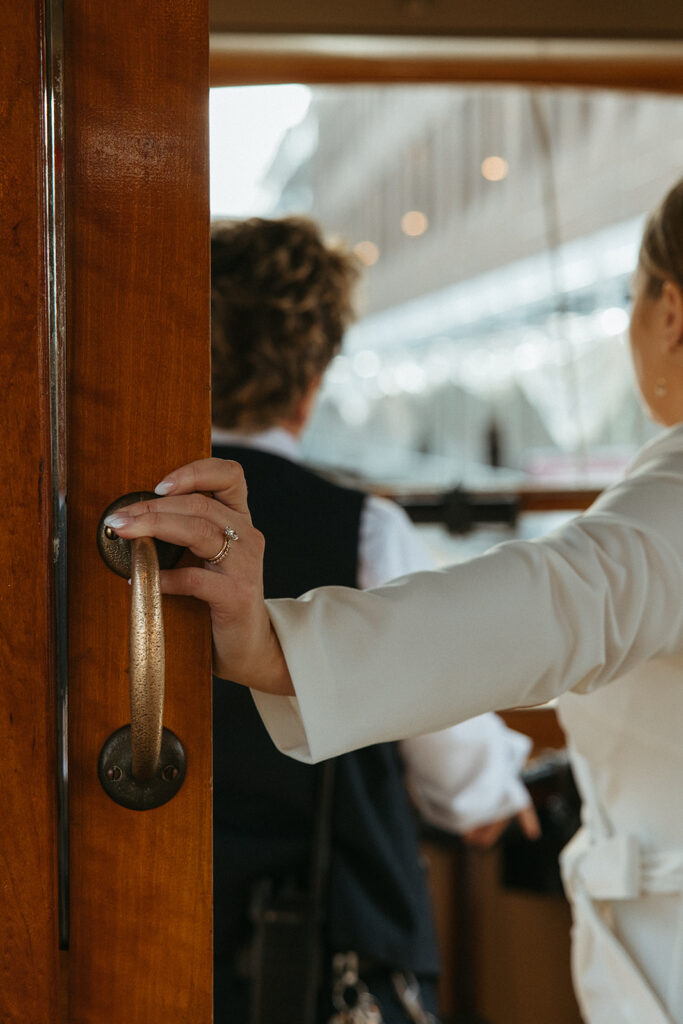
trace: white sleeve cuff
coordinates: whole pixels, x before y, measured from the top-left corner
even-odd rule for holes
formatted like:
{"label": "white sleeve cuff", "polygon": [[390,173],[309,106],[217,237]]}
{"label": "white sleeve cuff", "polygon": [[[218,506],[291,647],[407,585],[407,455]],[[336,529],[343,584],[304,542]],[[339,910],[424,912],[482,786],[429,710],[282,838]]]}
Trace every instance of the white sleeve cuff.
{"label": "white sleeve cuff", "polygon": [[298,701],[295,697],[273,695],[252,690],[252,696],[257,709],[275,745],[281,752],[302,761],[308,762],[312,760]]}

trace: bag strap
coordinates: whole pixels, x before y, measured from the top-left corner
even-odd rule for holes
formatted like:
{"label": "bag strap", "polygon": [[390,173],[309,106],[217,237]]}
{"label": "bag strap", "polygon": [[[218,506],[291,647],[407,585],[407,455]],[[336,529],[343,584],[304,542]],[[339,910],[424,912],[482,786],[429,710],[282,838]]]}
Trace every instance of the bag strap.
{"label": "bag strap", "polygon": [[308,972],[304,1024],[316,1024],[318,993],[320,989],[323,945],[323,930],[327,915],[327,897],[331,856],[335,774],[335,759],[330,759],[321,766],[319,774],[309,876],[309,891],[310,907],[309,918],[311,959]]}
{"label": "bag strap", "polygon": [[331,855],[334,788],[336,763],[334,759],[328,759],[321,767],[317,790],[317,807],[314,828],[309,880],[309,891],[313,905],[317,911],[318,920],[324,921],[326,909],[326,895]]}

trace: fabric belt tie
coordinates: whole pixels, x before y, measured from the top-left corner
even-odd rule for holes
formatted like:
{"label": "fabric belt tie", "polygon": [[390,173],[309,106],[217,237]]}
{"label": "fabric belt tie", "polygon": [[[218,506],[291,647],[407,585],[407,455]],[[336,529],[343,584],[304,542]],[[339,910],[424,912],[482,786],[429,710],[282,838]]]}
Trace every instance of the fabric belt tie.
{"label": "fabric belt tie", "polygon": [[585,827],[580,829],[560,855],[566,892],[572,901],[574,918],[572,959],[577,993],[585,1018],[596,1024],[612,1024],[617,1021],[629,1024],[676,1024],[642,971],[613,932],[599,905],[599,901],[628,900],[655,893],[678,894],[683,891],[683,850],[660,853],[641,853],[639,841],[635,836],[620,835],[590,840]]}

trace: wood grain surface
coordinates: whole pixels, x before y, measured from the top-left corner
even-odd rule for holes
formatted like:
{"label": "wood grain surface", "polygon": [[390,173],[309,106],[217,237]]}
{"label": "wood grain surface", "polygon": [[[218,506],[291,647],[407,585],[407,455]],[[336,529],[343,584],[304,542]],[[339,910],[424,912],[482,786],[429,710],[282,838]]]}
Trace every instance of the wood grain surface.
{"label": "wood grain surface", "polygon": [[530,737],[533,743],[532,751],[530,756],[534,757],[550,750],[560,750],[566,748],[566,738],[558,719],[555,707],[547,704],[534,707],[513,709],[505,711],[499,713],[508,727]]}
{"label": "wood grain surface", "polygon": [[74,0],[65,11],[68,309],[69,339],[68,422],[71,876],[71,943],[69,953],[69,1024],[98,1024],[115,1019],[131,1024],[209,1024],[212,1018],[211,755],[210,643],[206,609],[186,599],[164,598],[166,645],[166,725],[182,739],[187,757],[187,778],[177,797],[162,807],[139,813],[113,803],[99,784],[96,768],[101,745],[114,730],[128,722],[128,586],[101,562],[95,541],[98,519],[111,501],[136,489],[150,490],[171,468],[209,453],[209,384],[208,17],[205,0],[170,0],[158,5],[136,0],[123,6]]}
{"label": "wood grain surface", "polygon": [[683,11],[679,0],[604,0],[556,0],[552,3],[526,3],[521,0],[489,0],[485,3],[455,3],[450,0],[350,0],[343,4],[330,0],[290,0],[286,4],[273,0],[211,0],[211,27],[214,32],[244,32],[413,36],[441,36],[548,39],[683,39]]}
{"label": "wood grain surface", "polygon": [[231,50],[227,44],[212,49],[210,66],[211,84],[217,86],[297,82],[311,84],[388,84],[395,83],[507,84],[511,85],[606,88],[680,94],[683,89],[683,63],[679,57],[657,55],[616,59],[607,52],[603,57],[570,57],[539,55],[535,57],[489,57],[399,56],[367,53],[367,46],[355,53],[351,42],[347,54],[269,49],[247,51],[237,48]]}
{"label": "wood grain surface", "polygon": [[0,1020],[3,1024],[56,1023],[55,994],[58,988],[56,882],[55,702],[52,664],[50,443],[47,374],[48,331],[46,306],[43,157],[41,132],[43,35],[39,3],[0,5],[0,132],[3,142],[0,151],[0,358],[3,503],[0,515],[3,561],[0,573],[0,811]]}

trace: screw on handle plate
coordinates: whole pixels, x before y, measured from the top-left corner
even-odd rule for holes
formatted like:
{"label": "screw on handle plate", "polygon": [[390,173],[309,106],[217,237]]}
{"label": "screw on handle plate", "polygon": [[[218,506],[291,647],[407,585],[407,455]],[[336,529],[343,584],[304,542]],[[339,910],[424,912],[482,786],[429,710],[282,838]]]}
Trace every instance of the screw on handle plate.
{"label": "screw on handle plate", "polygon": [[182,743],[170,729],[163,728],[158,768],[148,780],[140,781],[133,776],[131,733],[130,725],[126,725],[114,732],[103,745],[98,762],[98,777],[105,791],[116,803],[133,810],[148,810],[161,806],[172,798],[182,786],[186,772],[186,760]]}

